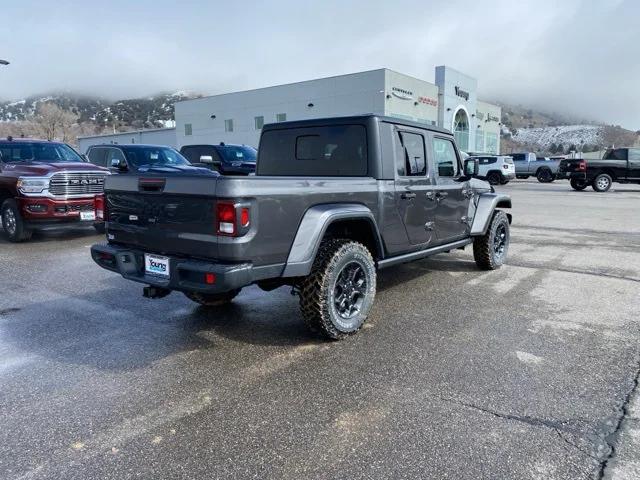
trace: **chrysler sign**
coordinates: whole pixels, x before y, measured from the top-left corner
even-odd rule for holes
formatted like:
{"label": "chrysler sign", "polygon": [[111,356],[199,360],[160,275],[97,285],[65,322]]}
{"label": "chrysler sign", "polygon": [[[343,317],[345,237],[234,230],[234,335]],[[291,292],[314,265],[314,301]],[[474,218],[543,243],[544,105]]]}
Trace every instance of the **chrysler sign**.
{"label": "chrysler sign", "polygon": [[392,94],[396,97],[405,100],[412,100],[413,98],[413,92],[397,87],[392,87]]}

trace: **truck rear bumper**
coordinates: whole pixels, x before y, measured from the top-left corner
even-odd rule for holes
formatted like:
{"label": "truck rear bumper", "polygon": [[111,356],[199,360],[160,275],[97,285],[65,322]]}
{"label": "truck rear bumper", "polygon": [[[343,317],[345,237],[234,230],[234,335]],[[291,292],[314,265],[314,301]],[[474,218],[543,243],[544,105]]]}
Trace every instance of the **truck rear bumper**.
{"label": "truck rear bumper", "polygon": [[582,181],[586,181],[587,175],[586,177],[586,172],[558,172],[556,175],[556,179],[564,179],[569,180],[574,179]]}
{"label": "truck rear bumper", "polygon": [[221,293],[246,286],[252,283],[256,280],[251,263],[233,264],[226,264],[210,262],[202,260],[186,259],[175,257],[168,257],[169,267],[169,276],[165,277],[145,272],[145,251],[109,244],[96,244],[91,247],[91,254],[94,261],[103,268],[119,273],[126,279],[145,284],[165,289],[209,293]]}

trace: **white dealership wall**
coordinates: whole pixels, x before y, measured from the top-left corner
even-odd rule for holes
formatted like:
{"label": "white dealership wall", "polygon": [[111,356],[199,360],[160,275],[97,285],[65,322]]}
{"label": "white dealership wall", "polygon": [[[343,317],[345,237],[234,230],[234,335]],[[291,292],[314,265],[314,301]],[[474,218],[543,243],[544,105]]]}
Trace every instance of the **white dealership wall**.
{"label": "white dealership wall", "polygon": [[143,144],[164,145],[172,147],[176,147],[176,128],[162,128],[160,129],[151,129],[134,131],[111,134],[91,136],[78,137],[78,144],[80,153],[85,153],[90,146],[100,144]]}
{"label": "white dealership wall", "polygon": [[[467,75],[445,66],[436,67],[435,84],[388,69],[380,69],[263,88],[217,95],[182,101],[175,104],[176,129],[162,129],[158,139],[148,136],[145,131],[95,137],[80,138],[81,151],[86,151],[90,143],[159,143],[179,148],[184,145],[217,143],[222,142],[258,146],[262,123],[363,114],[371,113],[407,119],[431,125],[438,125],[453,131],[455,114],[459,112],[467,119],[467,130],[455,133],[462,147],[469,151],[499,153],[500,107],[477,100],[477,80]],[[136,137],[131,134],[136,133],[141,137]]]}

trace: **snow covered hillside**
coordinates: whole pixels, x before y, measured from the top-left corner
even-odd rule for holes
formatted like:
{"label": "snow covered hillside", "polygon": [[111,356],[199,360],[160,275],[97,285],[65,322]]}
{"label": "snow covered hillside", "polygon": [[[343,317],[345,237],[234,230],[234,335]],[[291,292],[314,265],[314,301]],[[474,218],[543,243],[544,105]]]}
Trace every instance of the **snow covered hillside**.
{"label": "snow covered hillside", "polygon": [[565,125],[563,126],[529,128],[518,128],[512,137],[512,141],[521,144],[535,146],[542,150],[549,151],[552,146],[562,145],[565,149],[573,145],[577,147],[584,146],[593,146],[602,144],[604,140],[603,135],[604,134],[603,127],[594,125]]}

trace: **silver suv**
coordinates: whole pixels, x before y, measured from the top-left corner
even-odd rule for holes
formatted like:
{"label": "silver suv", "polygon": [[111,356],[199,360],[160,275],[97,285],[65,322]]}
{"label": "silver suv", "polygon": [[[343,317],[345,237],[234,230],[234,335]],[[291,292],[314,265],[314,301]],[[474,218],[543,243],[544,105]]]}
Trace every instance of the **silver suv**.
{"label": "silver suv", "polygon": [[473,158],[478,159],[479,167],[478,176],[487,180],[491,185],[506,184],[516,176],[515,167],[512,157],[508,156],[492,155],[474,155],[469,158]]}

